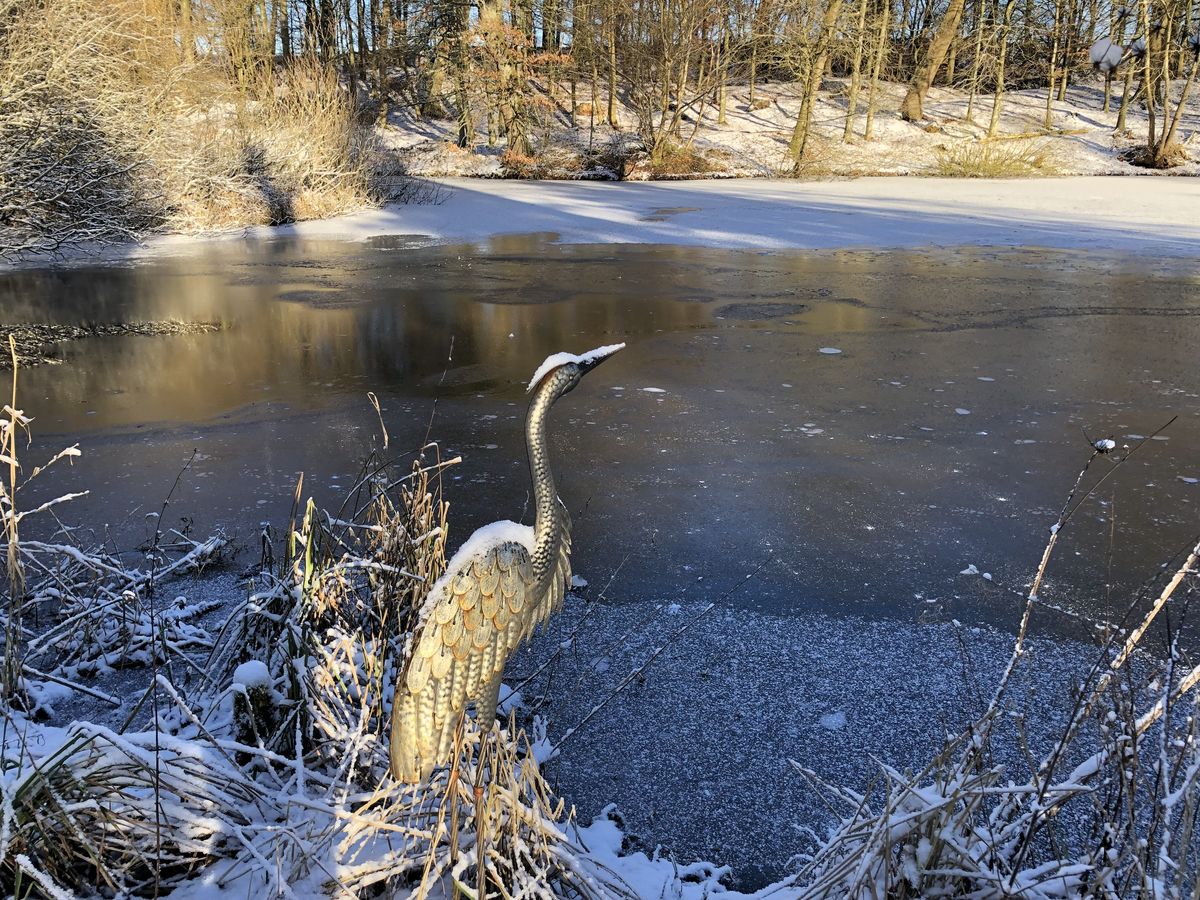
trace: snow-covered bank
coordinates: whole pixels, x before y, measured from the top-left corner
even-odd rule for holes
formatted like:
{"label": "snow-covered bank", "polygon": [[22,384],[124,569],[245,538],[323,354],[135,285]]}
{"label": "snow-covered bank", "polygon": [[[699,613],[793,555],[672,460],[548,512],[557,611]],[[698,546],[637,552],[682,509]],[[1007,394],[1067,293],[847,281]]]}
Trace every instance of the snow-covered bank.
{"label": "snow-covered bank", "polygon": [[[1200,184],[1196,180],[1088,177],[1042,180],[979,180],[875,178],[822,182],[759,180],[649,183],[541,182],[452,179],[437,181],[439,197],[436,202],[396,206],[278,229],[255,229],[249,234],[256,238],[287,234],[308,238],[359,240],[384,235],[424,236],[438,243],[479,241],[510,234],[551,233],[566,243],[650,243],[757,249],[910,248],[963,245],[1036,246],[1070,249],[1134,251],[1186,257],[1200,252]],[[153,243],[154,247],[177,247],[175,239]]]}
{"label": "snow-covered bank", "polygon": [[[799,172],[806,176],[924,175],[957,174],[953,162],[964,154],[985,151],[1011,175],[1146,175],[1160,172],[1132,165],[1129,153],[1145,143],[1148,121],[1141,103],[1130,103],[1124,127],[1118,128],[1121,86],[1116,84],[1106,110],[1103,80],[1098,76],[1083,77],[1052,103],[1048,128],[1045,87],[1006,92],[1001,102],[994,136],[988,136],[995,96],[985,93],[974,96],[964,87],[937,86],[928,93],[921,122],[907,122],[899,116],[908,83],[880,82],[870,140],[865,137],[863,98],[850,140],[845,140],[849,78],[825,78],[816,96],[811,135]],[[677,138],[702,164],[692,173],[671,164],[656,173],[640,144],[638,113],[618,95],[616,109],[619,130],[604,124],[605,96],[594,120],[587,103],[572,121],[564,109],[544,124],[544,136],[536,154],[547,177],[566,178],[600,175],[596,162],[610,167],[624,155],[625,176],[633,181],[654,178],[768,177],[791,174],[795,164],[789,155],[789,142],[806,90],[799,82],[758,82],[752,96],[746,84],[730,88],[724,123],[713,104],[690,110]],[[409,175],[422,176],[502,177],[506,172],[503,137],[489,145],[481,133],[467,150],[457,147],[457,119],[429,119],[398,106],[377,132],[382,143],[396,152]],[[1192,93],[1180,123],[1179,139],[1189,160],[1170,171],[1174,174],[1200,174],[1195,152],[1200,131],[1200,100]],[[546,88],[564,98],[570,90],[569,83]],[[1171,88],[1176,98],[1183,89],[1182,79]],[[975,166],[967,167],[975,175],[989,174]]]}
{"label": "snow-covered bank", "polygon": [[912,249],[971,246],[1021,247],[1138,253],[1187,259],[1200,254],[1200,181],[1190,178],[1134,178],[1088,176],[1050,179],[867,178],[820,181],[750,179],[705,181],[622,183],[445,178],[428,180],[419,201],[285,226],[262,226],[207,235],[158,235],[138,244],[78,247],[19,263],[15,268],[184,254],[197,246],[232,240],[268,241],[277,238],[356,241],[396,237],[388,246],[471,243],[518,235],[540,234],[562,243],[634,243],[765,250]]}

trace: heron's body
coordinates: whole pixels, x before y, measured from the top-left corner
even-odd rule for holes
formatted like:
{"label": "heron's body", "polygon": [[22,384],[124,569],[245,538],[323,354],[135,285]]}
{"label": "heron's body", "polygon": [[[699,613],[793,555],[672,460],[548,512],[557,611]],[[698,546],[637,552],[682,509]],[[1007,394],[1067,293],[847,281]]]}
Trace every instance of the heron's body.
{"label": "heron's body", "polygon": [[445,574],[432,587],[419,614],[406,663],[397,680],[393,701],[390,755],[392,776],[404,782],[419,782],[450,757],[455,729],[469,701],[474,702],[479,721],[489,723],[494,717],[503,670],[509,655],[560,607],[570,580],[570,517],[557,495],[549,463],[545,430],[547,414],[558,397],[572,389],[584,372],[621,347],[601,349],[583,357],[566,357],[562,365],[544,364],[531,382],[533,396],[525,428],[536,508],[534,527],[501,521],[477,530],[451,559]]}

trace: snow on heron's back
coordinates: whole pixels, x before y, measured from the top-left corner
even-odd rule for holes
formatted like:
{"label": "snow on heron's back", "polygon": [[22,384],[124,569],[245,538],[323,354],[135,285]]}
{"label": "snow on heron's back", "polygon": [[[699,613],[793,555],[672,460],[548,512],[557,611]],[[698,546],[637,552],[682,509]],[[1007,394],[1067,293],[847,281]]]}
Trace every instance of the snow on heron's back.
{"label": "snow on heron's back", "polygon": [[552,354],[545,359],[534,373],[528,384],[527,390],[531,390],[552,370],[558,367],[569,363],[584,364],[602,359],[624,348],[626,343],[608,345],[597,348],[580,355],[563,352]]}
{"label": "snow on heron's back", "polygon": [[491,549],[506,543],[521,544],[532,556],[536,543],[534,528],[505,519],[488,524],[476,530],[451,557],[443,574],[431,587],[422,606],[419,619],[424,620],[443,593],[450,579],[467,565],[470,561]]}

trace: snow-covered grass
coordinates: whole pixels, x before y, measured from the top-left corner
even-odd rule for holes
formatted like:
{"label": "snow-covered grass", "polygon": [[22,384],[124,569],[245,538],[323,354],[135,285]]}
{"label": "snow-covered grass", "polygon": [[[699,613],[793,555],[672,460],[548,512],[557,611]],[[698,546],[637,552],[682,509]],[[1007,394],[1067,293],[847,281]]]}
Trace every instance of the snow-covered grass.
{"label": "snow-covered grass", "polygon": [[[1118,628],[1107,630],[1095,662],[1079,681],[1059,738],[1043,753],[1026,742],[1022,711],[1009,708],[1005,695],[1027,651],[1028,629],[1051,558],[1063,530],[1098,482],[1078,496],[1092,462],[1112,449],[1097,442],[1063,505],[1032,580],[1011,657],[983,713],[962,732],[948,739],[941,753],[915,774],[882,766],[882,785],[865,794],[829,785],[797,761],[793,763],[831,803],[847,810],[841,824],[806,861],[793,880],[808,897],[881,897],[1016,896],[1045,900],[1080,896],[1104,898],[1190,896],[1200,880],[1200,845],[1193,836],[1200,809],[1200,698],[1193,692],[1200,680],[1200,664],[1192,667],[1179,643],[1178,620],[1164,660],[1139,658],[1149,671],[1134,672],[1133,656],[1146,632],[1187,578],[1196,588],[1200,542],[1184,555],[1137,626],[1126,631],[1135,606],[1131,604]],[[996,762],[993,751],[1002,732],[1014,726],[1029,769],[1021,775]],[[1187,609],[1187,590],[1177,604]],[[1123,465],[1140,444],[1117,462]]]}

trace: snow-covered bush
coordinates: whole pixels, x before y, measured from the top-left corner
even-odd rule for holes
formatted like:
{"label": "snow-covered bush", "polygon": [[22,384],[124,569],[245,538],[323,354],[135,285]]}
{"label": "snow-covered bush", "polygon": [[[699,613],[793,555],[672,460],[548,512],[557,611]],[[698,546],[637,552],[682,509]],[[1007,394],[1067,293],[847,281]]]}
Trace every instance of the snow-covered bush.
{"label": "snow-covered bush", "polygon": [[[52,3],[0,0],[0,259],[55,250],[71,242],[128,240],[155,228],[195,231],[323,217],[368,204],[390,192],[387,156],[375,144],[373,130],[331,69],[307,57],[275,70],[271,65],[250,70],[232,65],[222,40],[205,38],[194,53],[177,43],[172,17],[151,14],[140,0],[116,0],[98,5],[87,0],[58,0]],[[203,5],[197,5],[194,28],[204,33]]]}

